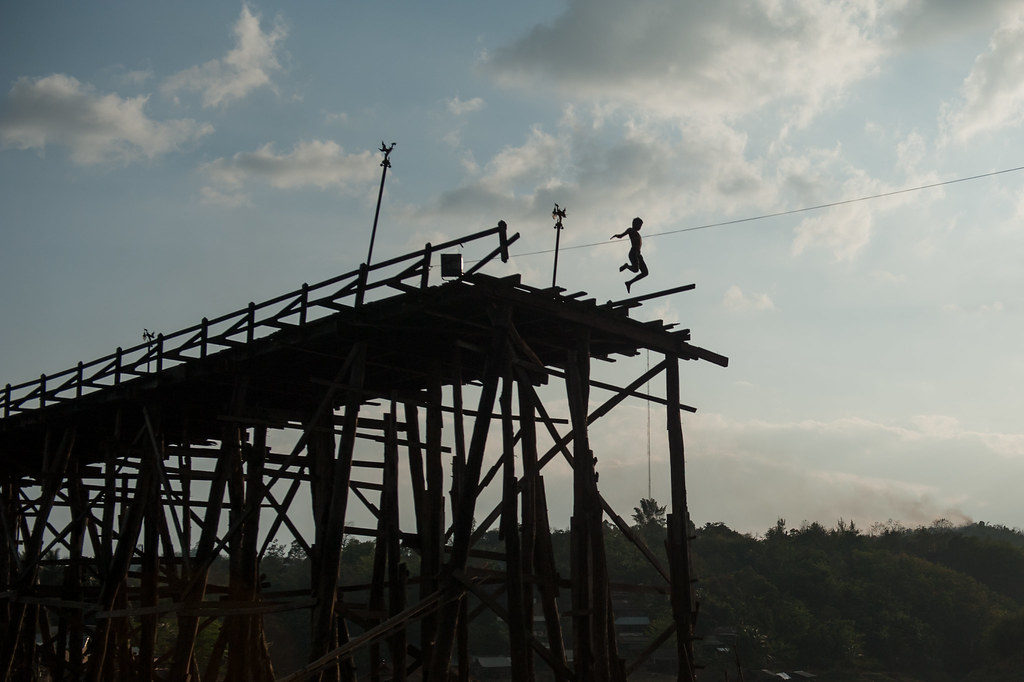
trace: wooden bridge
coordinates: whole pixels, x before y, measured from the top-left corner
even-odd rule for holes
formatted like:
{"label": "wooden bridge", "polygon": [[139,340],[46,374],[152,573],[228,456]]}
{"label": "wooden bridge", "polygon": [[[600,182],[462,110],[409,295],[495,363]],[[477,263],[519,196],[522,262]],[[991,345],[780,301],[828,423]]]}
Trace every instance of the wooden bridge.
{"label": "wooden bridge", "polygon": [[[702,360],[725,366],[726,358],[690,344],[690,331],[628,316],[646,300],[692,287],[602,304],[559,289],[526,287],[518,277],[490,277],[481,270],[516,241],[500,226],[367,267],[125,349],[65,371],[3,388],[0,398],[0,679],[27,679],[44,667],[56,679],[126,680],[307,679],[468,679],[467,629],[480,608],[494,610],[508,625],[513,679],[541,676],[567,680],[621,680],[664,642],[674,638],[681,680],[692,680],[695,607],[690,573],[681,419],[679,360]],[[631,396],[653,401],[665,409],[672,481],[666,566],[606,501],[599,488],[588,427]],[[672,604],[673,621],[649,649],[628,660],[618,651],[602,530],[605,519],[620,527],[662,576]],[[561,581],[555,569],[542,471],[556,457],[572,466],[571,575]],[[307,666],[294,671],[274,671],[263,626],[266,613],[307,608],[312,623]],[[309,594],[279,595],[261,585],[260,561],[278,536],[294,542],[311,559]],[[497,240],[494,249],[465,274],[433,287],[429,278],[437,254],[475,240]],[[353,587],[339,570],[346,537],[370,538],[375,544],[373,583]],[[644,348],[660,359],[623,387],[591,378],[591,362],[637,355]],[[483,553],[505,567],[499,574],[475,566],[476,542],[497,523],[503,532],[504,551]],[[195,646],[200,631],[219,625],[212,654],[200,657]],[[226,585],[212,585],[209,568],[226,555],[230,570]],[[176,626],[173,643],[158,646],[157,627],[167,620]],[[293,508],[311,504],[312,530],[299,528]],[[552,396],[568,406],[568,419],[552,417],[544,403]],[[358,528],[348,521],[356,504],[375,524]],[[640,389],[660,375],[665,397],[649,396]],[[372,648],[368,671],[356,668],[354,653]],[[418,575],[410,576],[402,550],[419,555]],[[501,502],[491,509],[477,505],[486,490]],[[569,592],[570,613],[559,614],[559,592]],[[399,506],[411,506],[412,527],[403,527]],[[379,663],[381,646],[387,650],[388,671]],[[534,631],[535,612],[544,619],[543,631]],[[600,403],[591,398],[591,388],[608,395]],[[350,602],[361,588],[364,602]]]}

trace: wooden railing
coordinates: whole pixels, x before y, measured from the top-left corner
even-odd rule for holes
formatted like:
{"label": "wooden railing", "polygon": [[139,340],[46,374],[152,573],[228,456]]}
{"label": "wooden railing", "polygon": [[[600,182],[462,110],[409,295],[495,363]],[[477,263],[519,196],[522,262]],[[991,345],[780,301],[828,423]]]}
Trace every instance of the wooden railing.
{"label": "wooden railing", "polygon": [[[200,358],[224,348],[238,347],[286,328],[299,327],[334,313],[363,305],[369,292],[382,287],[391,287],[405,292],[428,287],[433,254],[454,246],[497,235],[498,246],[477,262],[463,277],[473,274],[496,256],[507,262],[509,256],[508,247],[519,238],[519,233],[508,236],[506,224],[502,221],[498,226],[436,245],[426,244],[422,250],[370,265],[363,264],[357,269],[313,285],[303,284],[301,289],[257,304],[250,302],[246,308],[211,319],[203,318],[200,323],[170,334],[158,334],[150,340],[127,349],[119,347],[114,353],[64,371],[19,384],[6,384],[0,396],[0,417],[6,418],[54,404],[73,400],[91,392],[115,386],[135,378],[158,373],[170,367]],[[401,265],[406,266],[394,274],[378,278],[372,276]],[[406,282],[414,277],[418,280],[414,286]]]}

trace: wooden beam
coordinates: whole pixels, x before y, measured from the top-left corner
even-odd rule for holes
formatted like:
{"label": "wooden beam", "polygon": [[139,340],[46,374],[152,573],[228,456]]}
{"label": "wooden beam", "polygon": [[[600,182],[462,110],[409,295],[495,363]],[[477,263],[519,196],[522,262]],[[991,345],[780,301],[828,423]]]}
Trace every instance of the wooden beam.
{"label": "wooden beam", "polygon": [[[472,539],[477,485],[479,480],[490,420],[479,415],[475,421],[466,463],[459,486],[458,504],[454,510],[452,551],[445,569],[448,573],[465,568]],[[448,676],[455,631],[459,618],[459,604],[462,594],[461,589],[454,593],[450,579],[445,590],[447,598],[441,608],[439,617],[435,651],[429,672],[430,679],[443,680]],[[478,410],[481,415],[490,415],[495,400],[502,364],[508,362],[508,342],[506,330],[510,313],[507,309],[498,313],[491,344],[492,351],[486,359],[483,386],[480,392]]]}
{"label": "wooden beam", "polygon": [[692,590],[688,530],[688,513],[686,496],[683,439],[679,411],[673,408],[679,397],[679,380],[678,361],[666,357],[666,397],[669,402],[666,412],[669,450],[672,513],[667,516],[668,533],[667,544],[672,591],[671,598],[673,617],[676,627],[677,651],[679,663],[678,678],[680,682],[692,682],[697,678],[693,657],[694,608]]}
{"label": "wooden beam", "polygon": [[345,422],[336,460],[334,464],[332,491],[328,503],[322,536],[325,540],[323,545],[318,547],[319,560],[319,572],[312,577],[314,597],[318,600],[312,616],[311,660],[316,660],[331,649],[334,636],[335,608],[339,567],[341,558],[343,532],[347,506],[356,428],[361,402],[361,390],[364,378],[366,343],[359,343],[354,346],[350,357],[348,381],[354,387],[345,393]]}

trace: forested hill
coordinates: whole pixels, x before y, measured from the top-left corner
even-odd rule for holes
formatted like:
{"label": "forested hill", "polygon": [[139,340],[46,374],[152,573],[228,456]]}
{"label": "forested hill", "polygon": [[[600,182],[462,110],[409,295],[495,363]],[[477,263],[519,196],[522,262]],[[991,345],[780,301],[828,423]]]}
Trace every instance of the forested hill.
{"label": "forested hill", "polygon": [[[1024,533],[981,523],[957,527],[945,522],[911,530],[895,524],[877,525],[866,532],[841,522],[831,529],[815,523],[789,529],[782,520],[761,536],[741,534],[718,522],[691,529],[694,572],[700,605],[696,646],[702,681],[737,680],[737,654],[746,680],[764,679],[758,671],[810,671],[822,680],[893,682],[1024,682]],[[309,614],[305,611],[290,611],[265,617],[276,671],[288,672],[306,663]],[[609,574],[612,582],[663,589],[665,581],[617,528],[606,523],[605,536]],[[615,615],[650,619],[643,646],[666,629],[671,619],[669,602],[663,592],[639,590],[615,597]],[[309,561],[296,545],[290,552],[275,544],[261,566],[270,589],[303,591],[308,585]],[[470,653],[479,657],[508,655],[507,630],[492,611],[472,609],[476,615],[470,633]],[[633,515],[634,529],[664,563],[664,509],[653,500],[643,500]],[[373,544],[350,539],[342,552],[342,577],[345,584],[364,584],[372,581]],[[560,576],[569,576],[569,531],[555,530],[552,537]],[[495,532],[487,533],[478,547],[500,552],[504,545]],[[412,574],[417,572],[415,552],[405,551]],[[477,560],[477,564],[500,571],[500,562]],[[214,567],[226,581],[226,561]],[[356,603],[366,598],[354,592],[346,597]],[[668,669],[651,663],[650,675]],[[563,625],[567,634],[572,622],[565,617]]]}
{"label": "forested hill", "polygon": [[[708,524],[695,531],[694,554],[701,604],[698,630],[709,637],[735,641],[744,667],[789,670],[841,671],[851,674],[828,679],[862,679],[852,673],[888,673],[871,679],[928,680],[1024,680],[1024,535],[1019,530],[980,523],[958,527],[940,521],[927,528],[908,529],[891,523],[863,534],[850,523],[828,529],[816,523],[790,529],[781,520],[760,539],[738,533],[721,524]],[[710,667],[727,667],[728,661],[710,660]]]}

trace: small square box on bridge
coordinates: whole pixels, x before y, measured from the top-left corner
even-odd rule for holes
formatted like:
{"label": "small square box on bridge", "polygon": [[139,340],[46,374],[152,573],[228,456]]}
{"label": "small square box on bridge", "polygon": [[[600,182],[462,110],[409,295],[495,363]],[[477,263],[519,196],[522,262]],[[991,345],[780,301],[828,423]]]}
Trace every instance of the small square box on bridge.
{"label": "small square box on bridge", "polygon": [[459,277],[463,274],[462,265],[462,254],[458,253],[446,253],[440,255],[441,261],[441,274],[442,278],[455,278]]}

